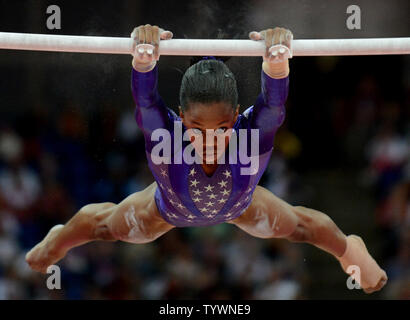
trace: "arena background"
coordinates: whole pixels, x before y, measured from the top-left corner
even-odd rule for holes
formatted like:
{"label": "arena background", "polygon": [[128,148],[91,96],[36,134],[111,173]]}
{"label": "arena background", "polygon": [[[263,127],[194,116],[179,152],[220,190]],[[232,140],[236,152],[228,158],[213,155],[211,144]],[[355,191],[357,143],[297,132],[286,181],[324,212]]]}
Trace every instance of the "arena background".
{"label": "arena background", "polygon": [[[291,60],[290,92],[287,104],[287,119],[276,136],[275,151],[261,184],[294,205],[304,205],[327,213],[346,234],[356,233],[363,237],[371,253],[387,272],[390,281],[381,292],[366,296],[361,290],[347,290],[347,277],[333,257],[309,245],[289,243],[285,241],[256,239],[228,224],[204,228],[175,229],[151,244],[93,243],[74,249],[60,264],[62,271],[62,290],[47,290],[45,276],[30,271],[23,256],[53,225],[66,222],[81,206],[91,202],[120,201],[129,194],[142,189],[153,181],[145,160],[142,137],[133,118],[134,106],[130,88],[131,56],[117,55],[0,51],[0,299],[383,299],[410,299],[410,56],[316,57],[296,57]],[[278,26],[289,28],[297,39],[381,37],[410,36],[410,3],[406,1],[295,1],[251,0],[245,1],[81,1],[1,1],[0,5],[0,31],[57,34],[113,36],[129,36],[134,26],[147,23],[156,24],[173,31],[175,38],[246,38],[249,31]],[[242,110],[253,104],[260,90],[261,58],[234,57],[227,62],[238,81]],[[183,73],[189,65],[189,57],[164,57],[159,62],[159,91],[169,106],[175,109],[178,105],[178,92]],[[49,31],[46,27],[46,8],[52,4],[59,5],[62,13],[62,30]],[[360,5],[362,18],[360,30],[347,30],[346,25],[346,8],[351,4]]]}

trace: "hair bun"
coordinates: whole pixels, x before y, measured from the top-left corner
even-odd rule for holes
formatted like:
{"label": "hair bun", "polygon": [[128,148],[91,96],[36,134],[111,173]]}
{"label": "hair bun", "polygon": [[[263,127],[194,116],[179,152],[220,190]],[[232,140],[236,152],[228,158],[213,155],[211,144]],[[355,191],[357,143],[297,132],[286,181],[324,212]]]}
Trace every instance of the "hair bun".
{"label": "hair bun", "polygon": [[192,56],[190,62],[190,66],[191,66],[203,60],[215,60],[220,61],[224,63],[230,59],[231,57],[226,56],[222,57],[206,56],[200,57],[202,56]]}

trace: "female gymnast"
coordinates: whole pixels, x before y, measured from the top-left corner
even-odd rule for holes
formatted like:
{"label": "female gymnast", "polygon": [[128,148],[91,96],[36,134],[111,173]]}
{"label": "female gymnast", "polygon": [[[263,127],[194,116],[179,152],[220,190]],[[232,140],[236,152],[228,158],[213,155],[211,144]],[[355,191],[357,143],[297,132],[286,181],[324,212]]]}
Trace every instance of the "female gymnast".
{"label": "female gymnast", "polygon": [[[353,273],[348,266],[358,266],[361,272],[352,275],[367,294],[380,290],[387,281],[387,276],[368,252],[362,239],[355,235],[346,236],[326,214],[312,209],[288,204],[257,184],[266,167],[272,152],[275,133],[284,120],[289,81],[289,63],[292,35],[291,31],[281,28],[268,29],[248,34],[251,40],[264,41],[266,48],[261,71],[261,93],[254,104],[240,115],[236,82],[233,74],[223,62],[210,57],[192,65],[185,73],[181,84],[179,116],[167,107],[157,92],[157,79],[160,42],[173,38],[172,33],[155,26],[145,25],[135,28],[131,36],[134,40],[134,50],[132,64],[132,92],[136,105],[135,116],[137,124],[144,134],[147,160],[156,181],[142,191],[132,194],[118,204],[110,203],[89,204],[80,209],[65,225],[55,225],[43,240],[27,253],[26,260],[32,269],[46,274],[47,267],[61,260],[71,248],[96,240],[115,241],[119,240],[139,244],[151,242],[175,227],[208,226],[226,222],[236,226],[253,236],[261,238],[285,238],[292,242],[303,242],[311,244],[333,255],[340,263],[344,271],[349,274]],[[220,153],[211,139],[204,138],[210,131],[223,136],[223,149],[227,150],[237,131],[258,129],[259,135],[258,169],[252,174],[241,174],[247,166],[240,161],[230,161],[231,152]],[[178,138],[173,126],[176,121],[182,124],[183,132],[190,132],[190,141],[184,141],[180,149],[173,147],[171,161],[159,164],[151,155],[158,144],[163,143],[174,146],[173,140]],[[176,156],[189,147],[198,153],[203,161],[190,164],[184,159],[179,163]],[[155,130],[161,128],[170,132],[170,140],[161,142],[151,136]],[[247,135],[247,151],[256,140]],[[227,161],[221,163],[217,161],[224,156]]]}

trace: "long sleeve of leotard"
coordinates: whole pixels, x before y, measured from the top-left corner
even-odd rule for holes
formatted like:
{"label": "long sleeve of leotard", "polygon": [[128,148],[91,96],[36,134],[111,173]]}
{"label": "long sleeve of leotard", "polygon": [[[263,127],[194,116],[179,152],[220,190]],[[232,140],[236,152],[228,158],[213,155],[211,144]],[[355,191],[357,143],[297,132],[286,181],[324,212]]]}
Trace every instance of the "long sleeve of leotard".
{"label": "long sleeve of leotard", "polygon": [[277,130],[282,124],[285,118],[286,111],[285,108],[285,103],[288,95],[289,85],[289,77],[281,79],[276,79],[269,77],[262,69],[261,74],[261,92],[252,108],[250,108],[246,116],[248,121],[248,127],[254,129],[259,129],[260,153],[263,153],[270,150],[273,146],[274,136]]}
{"label": "long sleeve of leotard", "polygon": [[143,73],[136,71],[133,67],[132,72],[132,79],[131,84],[133,97],[136,105],[135,112],[135,117],[137,124],[144,134],[147,149],[150,150],[152,146],[151,138],[151,134],[155,129],[162,128],[172,131],[173,126],[173,122],[176,117],[175,113],[167,107],[158,92],[157,86],[158,80],[158,68],[156,65],[155,68],[149,72]]}

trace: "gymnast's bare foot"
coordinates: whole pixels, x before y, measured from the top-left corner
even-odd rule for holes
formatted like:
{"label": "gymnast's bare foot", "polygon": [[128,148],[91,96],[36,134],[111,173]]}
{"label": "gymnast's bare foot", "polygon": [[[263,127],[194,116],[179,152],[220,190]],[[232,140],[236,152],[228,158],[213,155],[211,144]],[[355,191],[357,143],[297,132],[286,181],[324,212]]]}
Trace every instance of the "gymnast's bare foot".
{"label": "gymnast's bare foot", "polygon": [[53,245],[56,236],[65,225],[57,225],[52,228],[44,239],[26,254],[26,260],[30,267],[34,270],[45,274],[47,270],[48,266],[52,265],[62,259],[66,254],[66,252],[62,252],[55,250]]}
{"label": "gymnast's bare foot", "polygon": [[348,242],[346,251],[343,257],[339,260],[345,272],[350,265],[357,265],[363,270],[360,277],[361,286],[365,293],[369,294],[380,290],[384,287],[388,279],[386,273],[377,263],[370,255],[362,238],[356,235],[351,235],[347,237],[347,242]]}
{"label": "gymnast's bare foot", "polygon": [[[383,270],[379,267],[378,274],[378,278],[379,278],[377,282],[373,287],[369,286],[363,288],[363,291],[368,294],[381,290],[384,287],[387,282],[388,278],[385,271]],[[367,248],[362,238],[356,235],[351,235],[351,237],[355,239],[361,246],[363,251],[364,251],[368,254]]]}

